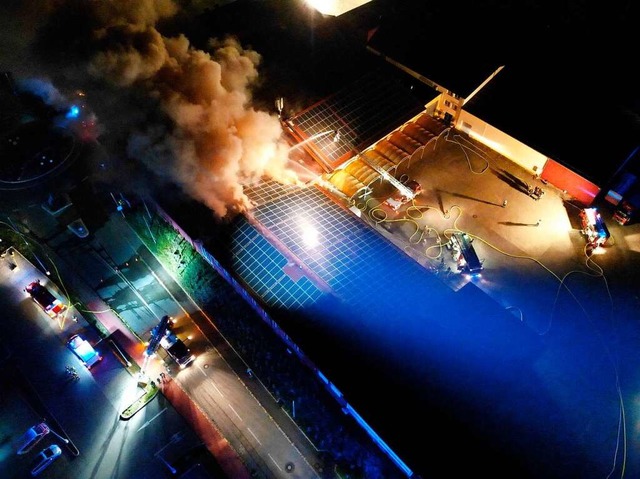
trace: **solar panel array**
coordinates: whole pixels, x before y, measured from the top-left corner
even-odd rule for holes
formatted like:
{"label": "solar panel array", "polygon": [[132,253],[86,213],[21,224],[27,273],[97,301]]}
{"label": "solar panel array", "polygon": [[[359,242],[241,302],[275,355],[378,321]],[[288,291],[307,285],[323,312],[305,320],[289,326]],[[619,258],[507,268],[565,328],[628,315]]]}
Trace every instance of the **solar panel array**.
{"label": "solar panel array", "polygon": [[337,295],[354,306],[369,304],[372,300],[383,301],[388,297],[393,285],[412,284],[424,280],[429,273],[375,231],[335,203],[317,188],[312,186],[297,189],[285,197],[280,197],[255,209],[252,215],[266,228],[290,251],[332,288]]}
{"label": "solar panel array", "polygon": [[[254,206],[253,217],[273,235],[284,248],[318,276],[341,298],[353,305],[369,303],[372,295],[382,302],[393,284],[405,284],[425,277],[425,270],[368,226],[338,205],[314,186],[304,188],[293,185],[283,185],[274,181],[265,181],[244,189]],[[325,100],[287,120],[299,137],[309,144],[311,150],[321,155],[320,160],[336,166],[359,150],[369,146],[424,110],[424,105],[396,79],[375,70]],[[234,237],[234,268],[241,278],[268,304],[290,307],[299,307],[316,300],[322,293],[305,277],[295,283],[283,272],[288,260],[281,254],[249,224],[245,222]]]}
{"label": "solar panel array", "polygon": [[244,218],[240,218],[232,240],[233,266],[234,271],[251,290],[269,306],[282,307],[294,310],[314,302],[323,294],[307,277],[302,276],[296,281],[285,272],[284,267],[290,262]]}
{"label": "solar panel array", "polygon": [[[331,164],[335,163],[346,155],[346,159],[351,156],[355,149],[360,150],[367,147],[423,110],[424,106],[406,87],[390,76],[376,71],[367,74],[329,98],[289,119],[290,125],[305,139],[313,138],[313,143],[322,153]],[[334,141],[336,131],[340,132],[338,141]]]}
{"label": "solar panel array", "polygon": [[280,183],[274,180],[265,180],[253,185],[244,187],[243,191],[255,206],[258,206],[268,202],[274,201],[278,198],[285,196],[299,188],[297,185],[285,184]]}

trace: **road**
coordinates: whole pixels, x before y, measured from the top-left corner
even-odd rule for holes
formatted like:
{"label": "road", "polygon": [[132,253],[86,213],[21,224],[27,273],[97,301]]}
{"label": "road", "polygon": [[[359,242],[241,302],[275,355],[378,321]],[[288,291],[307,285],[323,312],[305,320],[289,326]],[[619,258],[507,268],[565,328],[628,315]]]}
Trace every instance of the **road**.
{"label": "road", "polygon": [[[119,316],[138,337],[146,340],[161,316],[167,314],[176,320],[174,329],[198,357],[188,369],[179,370],[161,349],[158,353],[166,362],[167,372],[192,401],[216,427],[242,459],[253,477],[274,478],[307,478],[320,477],[312,464],[319,464],[317,452],[291,419],[278,406],[274,397],[254,378],[248,377],[245,373],[247,366],[214,327],[215,318],[210,318],[178,285],[144,246],[127,224],[125,215],[115,212],[110,219],[95,235],[90,244],[69,249],[58,248],[58,252]],[[249,379],[250,388],[242,381]],[[220,347],[224,352],[224,358],[220,354]]]}
{"label": "road", "polygon": [[[97,334],[73,306],[66,320],[56,321],[49,318],[23,290],[25,283],[39,277],[45,285],[50,279],[17,254],[0,259],[0,306],[3,312],[2,371],[0,383],[3,393],[0,428],[3,439],[1,448],[0,477],[7,479],[27,477],[36,453],[51,443],[59,443],[64,454],[46,470],[46,477],[69,479],[143,477],[165,477],[170,470],[160,457],[169,461],[178,460],[189,450],[198,448],[201,442],[182,417],[163,396],[159,395],[144,409],[128,421],[121,421],[120,414],[139,392],[136,378],[127,369],[106,342],[100,342]],[[82,333],[105,358],[89,372],[65,345],[66,338],[77,332]],[[45,419],[53,432],[47,436],[26,456],[15,455],[14,442],[28,428]],[[74,382],[65,374],[65,365],[76,367],[80,378]],[[49,284],[56,295],[62,296],[55,286]],[[10,269],[8,264],[15,264],[18,268]],[[69,444],[62,443],[62,438],[68,439]],[[197,454],[204,461],[202,453]]]}

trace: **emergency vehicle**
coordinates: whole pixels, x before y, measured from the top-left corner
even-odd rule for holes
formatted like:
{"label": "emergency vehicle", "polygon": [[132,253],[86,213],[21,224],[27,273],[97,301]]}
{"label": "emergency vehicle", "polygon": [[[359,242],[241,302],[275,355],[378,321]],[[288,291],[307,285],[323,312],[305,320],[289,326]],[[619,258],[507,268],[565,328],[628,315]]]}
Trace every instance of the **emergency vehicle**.
{"label": "emergency vehicle", "polygon": [[67,309],[65,304],[53,295],[38,279],[30,283],[25,289],[25,290],[31,297],[47,314],[50,318],[55,319]]}
{"label": "emergency vehicle", "polygon": [[168,329],[160,341],[160,344],[179,366],[182,370],[194,361],[196,357],[192,354],[190,350],[174,333],[169,330]]}
{"label": "emergency vehicle", "polygon": [[585,208],[580,211],[580,215],[582,228],[582,234],[584,234],[587,240],[587,244],[592,248],[596,248],[605,245],[610,236],[610,233],[597,208]]}
{"label": "emergency vehicle", "polygon": [[472,244],[472,240],[469,235],[463,232],[457,232],[452,235],[449,245],[448,246],[452,251],[453,260],[457,261],[459,271],[471,277],[477,277],[481,276],[481,271],[483,270],[483,266]]}

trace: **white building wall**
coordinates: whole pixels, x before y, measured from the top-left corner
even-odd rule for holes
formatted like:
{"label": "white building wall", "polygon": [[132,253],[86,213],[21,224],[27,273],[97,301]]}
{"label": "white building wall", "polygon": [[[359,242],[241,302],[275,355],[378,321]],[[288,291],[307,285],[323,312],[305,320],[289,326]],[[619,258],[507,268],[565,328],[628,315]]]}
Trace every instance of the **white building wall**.
{"label": "white building wall", "polygon": [[470,136],[519,165],[532,174],[540,174],[547,160],[546,156],[541,154],[524,144],[486,123],[486,122],[463,110],[461,111],[457,122],[455,128],[466,133]]}
{"label": "white building wall", "polygon": [[425,112],[431,116],[436,116],[436,111],[437,107],[440,96],[439,94],[437,97],[432,100],[426,105],[425,106]]}

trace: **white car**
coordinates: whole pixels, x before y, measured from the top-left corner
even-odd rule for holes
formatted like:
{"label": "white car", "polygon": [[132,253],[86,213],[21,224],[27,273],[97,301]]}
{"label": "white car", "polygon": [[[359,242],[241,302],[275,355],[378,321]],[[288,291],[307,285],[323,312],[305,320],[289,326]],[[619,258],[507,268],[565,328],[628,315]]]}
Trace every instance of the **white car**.
{"label": "white car", "polygon": [[17,454],[20,455],[26,454],[28,452],[41,440],[47,435],[50,431],[49,427],[44,422],[35,425],[28,429],[21,437],[18,442]]}
{"label": "white car", "polygon": [[62,454],[61,448],[57,444],[53,444],[39,452],[34,463],[34,467],[31,471],[31,476],[37,476],[45,469],[56,459]]}
{"label": "white car", "polygon": [[95,364],[102,360],[102,356],[91,346],[91,344],[79,335],[75,334],[68,340],[67,345],[83,364],[87,369],[91,369]]}

